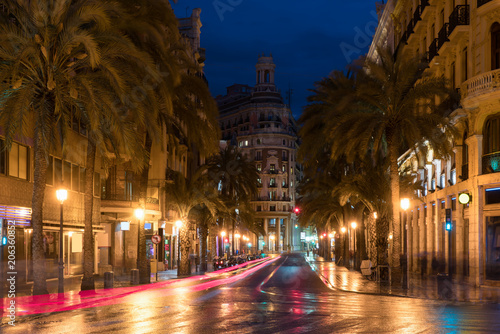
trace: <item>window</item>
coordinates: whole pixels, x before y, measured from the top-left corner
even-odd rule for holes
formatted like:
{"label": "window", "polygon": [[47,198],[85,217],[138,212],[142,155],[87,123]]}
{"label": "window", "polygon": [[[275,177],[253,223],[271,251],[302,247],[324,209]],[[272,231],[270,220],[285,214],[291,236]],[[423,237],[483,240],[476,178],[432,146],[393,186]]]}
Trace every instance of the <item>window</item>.
{"label": "window", "polygon": [[293,175],[293,167],[290,167],[290,174]]}
{"label": "window", "polygon": [[285,173],[287,168],[285,164],[283,164],[282,167],[282,172]]}
{"label": "window", "polygon": [[445,200],[442,200],[441,203],[441,209],[445,209]]}
{"label": "window", "polygon": [[485,204],[489,205],[490,204],[496,204],[500,203],[500,188],[488,188],[490,189],[485,189]]}
{"label": "window", "polygon": [[86,169],[84,167],[80,167],[80,190],[81,192],[85,192],[85,179],[86,181],[85,175]]}
{"label": "window", "polygon": [[450,78],[452,86],[452,89],[455,89],[456,85],[457,87],[456,80],[456,66],[454,61],[451,65],[451,74]]}
{"label": "window", "polygon": [[492,70],[499,69],[500,67],[500,24],[497,22],[492,25],[491,32],[491,48],[492,52],[491,59],[491,64]]}
{"label": "window", "polygon": [[456,209],[456,197],[453,197],[451,201],[451,207],[452,211],[455,211]]}
{"label": "window", "polygon": [[276,211],[276,206],[272,205],[271,207],[270,205],[270,211]]}
{"label": "window", "polygon": [[262,160],[262,153],[261,151],[257,151],[256,153],[256,157],[255,160],[260,161]]}
{"label": "window", "polygon": [[270,167],[270,171],[273,171],[271,172],[275,171],[275,164],[271,164]]}
{"label": "window", "polygon": [[257,181],[260,186],[262,183],[262,182],[261,178],[258,178]]}
{"label": "window", "polygon": [[259,172],[262,170],[262,165],[261,164],[257,164],[257,167],[256,167]]}
{"label": "window", "polygon": [[75,191],[79,191],[84,192],[84,188],[80,190],[79,171],[79,166],[73,164],[72,167],[72,190]]}
{"label": "window", "polygon": [[468,53],[467,48],[466,46],[463,50],[462,57],[462,82],[466,81],[468,78]]}
{"label": "window", "polygon": [[245,140],[244,142],[244,146],[249,146],[249,144],[248,140]]}
{"label": "window", "polygon": [[46,184],[51,185],[55,184],[54,183],[54,177],[53,172],[54,174],[53,157],[51,156],[49,156],[48,165],[47,163],[46,180]]}
{"label": "window", "polygon": [[4,140],[0,139],[0,174],[6,175],[6,154],[4,150]]}
{"label": "window", "polygon": [[64,167],[63,183],[65,188],[69,190],[72,189],[71,184],[72,181],[71,174],[72,167],[70,162],[64,161],[63,165]]}
{"label": "window", "polygon": [[276,186],[276,179],[275,178],[271,178],[270,181],[270,186]]}
{"label": "window", "polygon": [[262,206],[260,205],[258,205],[256,211],[258,212],[262,211]]}
{"label": "window", "polygon": [[261,139],[257,139],[256,143],[259,145],[261,144]]}
{"label": "window", "polygon": [[16,143],[12,143],[11,149],[8,154],[8,172],[9,176],[11,176],[23,179],[28,179],[28,164],[29,160],[28,153],[28,149],[26,146],[20,145]]}
{"label": "window", "polygon": [[496,117],[488,119],[486,123],[485,128],[483,132],[484,136],[484,154],[496,153],[500,151],[500,116],[496,116]]}
{"label": "window", "polygon": [[239,147],[243,147],[243,141],[239,141]]}
{"label": "window", "polygon": [[94,174],[94,196],[100,197],[100,174],[96,172]]}
{"label": "window", "polygon": [[63,177],[62,164],[62,160],[57,158],[54,158],[54,185],[56,186],[60,186],[62,183]]}
{"label": "window", "polygon": [[130,171],[126,171],[125,174],[125,200],[129,201],[133,201],[134,192],[133,189],[133,185],[134,173]]}
{"label": "window", "polygon": [[265,78],[264,76],[265,83],[269,83],[270,81],[270,74],[269,70],[266,70],[264,73]]}

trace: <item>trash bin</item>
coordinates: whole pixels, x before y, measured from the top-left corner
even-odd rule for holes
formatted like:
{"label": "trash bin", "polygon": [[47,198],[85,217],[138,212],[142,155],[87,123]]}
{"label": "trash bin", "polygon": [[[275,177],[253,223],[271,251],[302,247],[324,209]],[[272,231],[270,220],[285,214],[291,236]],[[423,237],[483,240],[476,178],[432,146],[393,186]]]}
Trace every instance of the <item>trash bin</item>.
{"label": "trash bin", "polygon": [[114,273],[111,271],[104,273],[104,289],[109,289],[113,288],[114,282]]}
{"label": "trash bin", "polygon": [[451,279],[448,274],[444,273],[439,273],[437,276],[438,294],[440,298],[446,299],[450,299],[452,296],[452,284]]}

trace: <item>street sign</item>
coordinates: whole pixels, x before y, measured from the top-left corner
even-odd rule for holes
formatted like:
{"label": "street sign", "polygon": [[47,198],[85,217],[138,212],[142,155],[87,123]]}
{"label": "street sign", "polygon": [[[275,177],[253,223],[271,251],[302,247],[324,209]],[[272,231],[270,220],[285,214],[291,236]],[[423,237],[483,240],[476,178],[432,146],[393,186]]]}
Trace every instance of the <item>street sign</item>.
{"label": "street sign", "polygon": [[160,243],[161,239],[161,236],[159,235],[153,235],[151,238],[151,240],[153,244],[157,244]]}

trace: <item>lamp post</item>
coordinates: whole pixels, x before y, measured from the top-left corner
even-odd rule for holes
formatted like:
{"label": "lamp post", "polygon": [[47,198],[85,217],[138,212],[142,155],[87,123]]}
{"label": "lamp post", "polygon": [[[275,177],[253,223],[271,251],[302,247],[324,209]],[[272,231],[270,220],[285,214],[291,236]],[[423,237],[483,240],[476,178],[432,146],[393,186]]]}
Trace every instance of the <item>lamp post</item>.
{"label": "lamp post", "polygon": [[346,229],[345,227],[341,227],[341,231],[343,240],[343,255],[344,257],[343,262],[345,262],[346,254],[346,239],[345,241],[346,233]]}
{"label": "lamp post", "polygon": [[177,228],[177,244],[178,248],[177,261],[177,266],[179,272],[180,262],[180,228],[181,228],[183,224],[181,220],[177,220],[175,223],[175,224]]}
{"label": "lamp post", "polygon": [[[233,242],[235,245],[236,246],[232,248],[236,248],[236,253],[238,253],[239,254],[241,250],[239,250],[240,246],[240,241],[241,235],[239,233],[235,233],[237,234],[234,234],[235,240],[233,240]],[[236,242],[236,241],[238,241],[237,245]],[[235,255],[234,253],[233,255]]]}
{"label": "lamp post", "polygon": [[404,236],[405,236],[404,248],[405,266],[406,267],[402,268],[403,272],[403,282],[402,286],[405,290],[409,288],[409,261],[408,236],[407,215],[407,211],[410,205],[410,201],[409,198],[402,198],[401,201],[401,209],[403,209],[404,220],[403,225],[404,223],[405,232]]}
{"label": "lamp post", "polygon": [[356,268],[356,233],[357,223],[355,222],[351,222],[351,228],[353,231],[353,266],[355,270]]}
{"label": "lamp post", "polygon": [[224,254],[225,254],[225,245],[224,238],[226,234],[226,233],[227,232],[223,231],[220,233],[221,237],[221,243],[222,249],[221,253]]}
{"label": "lamp post", "polygon": [[[274,244],[275,237],[276,236],[272,235],[268,238],[270,238],[270,241],[271,239]],[[270,247],[271,251],[274,247]]]}
{"label": "lamp post", "polygon": [[63,188],[59,188],[61,189],[56,190],[56,196],[60,203],[60,222],[59,245],[59,260],[58,291],[59,295],[64,293],[64,270],[63,247],[63,204],[67,197],[67,190]]}
{"label": "lamp post", "polygon": [[143,227],[141,230],[142,224],[142,220],[145,215],[145,210],[141,207],[139,207],[134,210],[134,216],[138,219],[137,238],[137,268],[139,271],[139,277],[141,284],[144,279],[144,277],[148,275],[147,272],[147,264],[143,263],[147,256],[145,247],[145,244],[141,244],[141,234],[145,233]]}
{"label": "lamp post", "polygon": [[334,234],[335,232],[334,230],[332,234],[331,232],[328,236],[329,236],[328,245],[328,258],[330,262],[331,260],[332,262],[333,258],[331,255],[332,251],[331,253],[331,245],[333,237],[334,239]]}

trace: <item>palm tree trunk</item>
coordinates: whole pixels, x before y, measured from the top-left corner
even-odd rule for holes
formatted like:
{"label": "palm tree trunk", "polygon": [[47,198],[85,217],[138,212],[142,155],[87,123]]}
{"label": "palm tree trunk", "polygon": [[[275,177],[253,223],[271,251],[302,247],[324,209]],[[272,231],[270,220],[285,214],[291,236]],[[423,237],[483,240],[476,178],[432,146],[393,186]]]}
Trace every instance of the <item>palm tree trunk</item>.
{"label": "palm tree trunk", "polygon": [[368,246],[370,255],[369,258],[372,263],[372,266],[376,267],[378,262],[377,253],[377,241],[376,224],[376,220],[371,214],[367,221]]}
{"label": "palm tree trunk", "polygon": [[211,261],[216,255],[217,257],[217,244],[216,239],[218,234],[218,230],[214,227],[213,227],[209,229],[209,241],[210,253],[211,255],[209,260]]}
{"label": "palm tree trunk", "polygon": [[32,244],[33,254],[33,278],[34,282],[33,287],[33,295],[39,295],[48,294],[45,270],[46,270],[43,240],[43,206],[46,182],[46,178],[47,162],[44,148],[40,136],[39,132],[35,127],[34,146],[34,179],[32,199],[32,214],[33,236]]}
{"label": "palm tree trunk", "polygon": [[389,223],[386,217],[379,217],[375,223],[376,232],[377,248],[377,264],[383,265],[386,264],[388,260],[386,256],[387,250],[387,244],[389,232]]}
{"label": "palm tree trunk", "polygon": [[[148,265],[145,232],[144,228],[145,218],[138,221],[138,242],[137,265],[138,270],[139,268],[140,283],[145,284],[150,283],[150,274],[148,269]],[[139,190],[140,204],[143,209],[146,210],[148,181],[149,179],[149,159],[148,162],[144,167],[141,174],[140,181]],[[149,158],[151,154],[152,140],[148,133],[146,132],[144,147],[146,153]]]}
{"label": "palm tree trunk", "polygon": [[81,290],[95,290],[94,279],[94,239],[92,223],[93,221],[93,204],[94,200],[93,196],[94,176],[94,171],[96,152],[95,144],[89,139],[87,147],[86,168],[85,179],[86,177],[85,186],[84,209],[85,222],[84,239],[84,248],[83,255],[84,259],[83,268],[83,277],[81,285]]}
{"label": "palm tree trunk", "polygon": [[235,219],[232,220],[232,239],[231,241],[232,251],[231,255],[235,256],[235,236],[234,238],[235,232],[235,222],[236,216]]}
{"label": "palm tree trunk", "polygon": [[390,173],[391,194],[392,200],[392,222],[393,240],[392,259],[391,263],[392,271],[392,285],[399,285],[401,280],[402,275],[400,263],[401,245],[401,235],[400,212],[399,175],[398,164],[397,160],[398,156],[398,146],[394,138],[388,141],[389,151]]}
{"label": "palm tree trunk", "polygon": [[189,226],[186,226],[191,223],[186,222],[180,229],[180,262],[178,265],[178,276],[187,275],[191,275],[191,269],[189,255],[190,248],[189,231]]}
{"label": "palm tree trunk", "polygon": [[207,243],[208,229],[206,224],[202,224],[201,226],[200,224],[200,236],[199,234],[200,242],[201,253],[200,255],[201,271],[205,272],[207,269]]}

